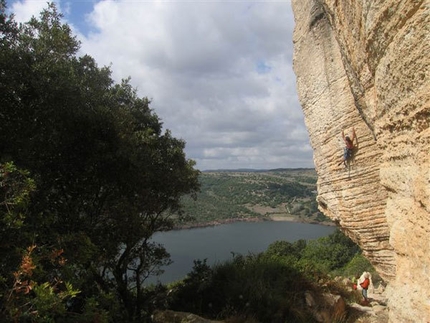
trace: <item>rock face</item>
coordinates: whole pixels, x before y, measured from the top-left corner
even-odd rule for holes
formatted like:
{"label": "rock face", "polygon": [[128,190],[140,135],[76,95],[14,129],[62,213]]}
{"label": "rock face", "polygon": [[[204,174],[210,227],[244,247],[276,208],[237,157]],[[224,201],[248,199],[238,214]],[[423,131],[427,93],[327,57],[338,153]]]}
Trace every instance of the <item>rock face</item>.
{"label": "rock face", "polygon": [[[314,152],[314,161],[318,176],[318,201],[320,210],[337,222],[344,232],[360,245],[365,254],[388,284],[389,314],[390,322],[430,322],[430,70],[430,0],[292,0],[296,23],[294,34],[294,67],[297,78],[297,88]],[[341,133],[350,134],[353,126],[357,134],[357,148],[349,171],[338,165],[342,158],[343,142]]]}

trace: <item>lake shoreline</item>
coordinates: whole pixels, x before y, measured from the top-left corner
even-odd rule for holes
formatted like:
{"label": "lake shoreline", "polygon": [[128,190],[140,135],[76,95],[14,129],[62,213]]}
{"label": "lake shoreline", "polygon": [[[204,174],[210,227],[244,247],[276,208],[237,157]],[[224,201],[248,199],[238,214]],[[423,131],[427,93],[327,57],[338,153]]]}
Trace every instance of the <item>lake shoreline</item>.
{"label": "lake shoreline", "polygon": [[271,217],[258,218],[254,217],[244,218],[237,218],[214,220],[214,221],[198,223],[191,223],[180,225],[175,225],[172,230],[185,230],[190,229],[212,227],[227,224],[235,223],[240,222],[268,222],[266,221],[275,222],[285,222],[300,223],[321,225],[328,226],[336,226],[335,222],[317,222],[319,221],[301,219],[293,216],[269,216]]}
{"label": "lake shoreline", "polygon": [[216,221],[216,225],[209,227],[203,227],[187,230],[175,230],[159,232],[152,237],[152,241],[163,246],[170,255],[172,264],[168,266],[163,266],[164,273],[159,276],[154,276],[147,280],[147,284],[156,283],[168,284],[177,281],[182,280],[193,271],[195,260],[207,260],[207,266],[212,266],[232,260],[235,255],[256,255],[266,251],[273,242],[280,241],[286,241],[292,243],[299,240],[313,240],[329,235],[335,231],[335,226],[313,225],[305,223],[296,223],[289,221],[257,220],[255,218],[250,221],[243,219],[234,222],[230,218],[225,225],[217,225],[222,221]]}

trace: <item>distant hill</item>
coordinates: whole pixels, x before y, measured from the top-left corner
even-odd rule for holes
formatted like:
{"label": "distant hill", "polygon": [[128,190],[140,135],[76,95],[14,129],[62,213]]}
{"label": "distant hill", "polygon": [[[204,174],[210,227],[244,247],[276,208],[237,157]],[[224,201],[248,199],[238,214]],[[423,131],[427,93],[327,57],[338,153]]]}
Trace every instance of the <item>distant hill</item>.
{"label": "distant hill", "polygon": [[316,187],[317,175],[315,169],[284,169],[262,170],[247,169],[225,170],[215,170],[205,171],[200,175],[201,191],[197,196],[196,202],[189,196],[183,198],[185,220],[177,223],[182,226],[193,226],[208,225],[220,222],[270,220],[286,220],[306,222],[331,223],[317,208],[316,197]]}
{"label": "distant hill", "polygon": [[244,168],[240,169],[222,169],[210,170],[206,170],[202,171],[205,173],[210,172],[273,172],[286,171],[286,172],[290,171],[294,172],[295,171],[305,171],[309,170],[310,171],[314,171],[314,169],[312,168],[287,168],[267,169],[253,169]]}

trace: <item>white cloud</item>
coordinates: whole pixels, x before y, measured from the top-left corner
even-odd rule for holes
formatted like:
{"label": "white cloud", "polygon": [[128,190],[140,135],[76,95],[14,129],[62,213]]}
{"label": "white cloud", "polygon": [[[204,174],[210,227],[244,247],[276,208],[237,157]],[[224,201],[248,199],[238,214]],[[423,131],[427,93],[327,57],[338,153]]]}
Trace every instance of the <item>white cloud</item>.
{"label": "white cloud", "polygon": [[[139,94],[152,99],[152,107],[175,137],[183,138],[187,143],[186,152],[188,157],[196,160],[198,169],[229,168],[246,168],[313,167],[312,153],[295,89],[295,78],[292,68],[292,35],[294,24],[290,1],[266,2],[236,1],[155,1],[105,0],[96,3],[88,9],[85,16],[73,16],[81,2],[68,2],[66,18],[74,25],[82,44],[81,52],[91,54],[101,66],[112,64],[113,77],[118,81],[129,76],[133,85],[138,88]],[[39,1],[27,1],[14,5],[14,10],[19,9],[20,15],[35,10],[35,4]]]}
{"label": "white cloud", "polygon": [[[40,12],[47,7],[47,1],[40,1],[22,0],[13,2],[9,9],[15,14],[15,20],[19,22],[25,22],[29,21],[33,17],[39,17]],[[51,1],[58,4],[60,1]]]}

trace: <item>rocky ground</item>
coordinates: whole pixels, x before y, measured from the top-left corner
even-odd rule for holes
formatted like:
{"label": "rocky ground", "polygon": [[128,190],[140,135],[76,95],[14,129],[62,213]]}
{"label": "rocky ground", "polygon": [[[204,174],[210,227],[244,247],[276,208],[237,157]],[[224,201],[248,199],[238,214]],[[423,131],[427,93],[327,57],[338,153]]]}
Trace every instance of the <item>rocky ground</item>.
{"label": "rocky ground", "polygon": [[[349,316],[346,322],[351,323],[388,323],[388,310],[386,304],[387,300],[384,291],[381,289],[377,289],[373,291],[369,291],[368,295],[370,300],[369,304],[356,304],[358,303],[349,304]],[[215,321],[206,319],[190,313],[169,311],[159,311],[154,314],[153,319],[153,323],[226,323],[222,321]],[[320,315],[320,320],[316,320],[315,322],[330,323],[330,318],[324,319],[324,315]]]}
{"label": "rocky ground", "polygon": [[385,291],[381,288],[382,289],[375,289],[373,292],[369,290],[368,296],[370,301],[368,305],[364,306],[361,304],[357,304],[355,303],[349,305],[355,311],[357,315],[357,320],[354,322],[361,323],[388,323],[388,316],[387,299],[385,295]]}

